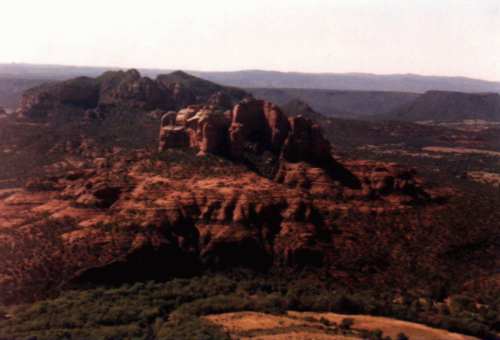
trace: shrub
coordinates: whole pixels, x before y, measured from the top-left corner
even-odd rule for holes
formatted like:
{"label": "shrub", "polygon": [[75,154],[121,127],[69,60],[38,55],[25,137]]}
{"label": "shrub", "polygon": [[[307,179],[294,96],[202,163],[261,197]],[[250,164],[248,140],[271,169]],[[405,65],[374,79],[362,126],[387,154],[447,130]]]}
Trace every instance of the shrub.
{"label": "shrub", "polygon": [[333,326],[336,324],[327,319],[323,317],[322,316],[319,320],[319,322],[328,327]]}
{"label": "shrub", "polygon": [[345,295],[341,295],[334,300],[332,308],[333,311],[340,313],[355,314],[361,312],[363,308],[359,307],[361,306],[351,298],[350,297]]}
{"label": "shrub", "polygon": [[407,335],[403,333],[400,333],[398,334],[396,339],[399,340],[409,340],[408,336]]}
{"label": "shrub", "polygon": [[257,298],[252,308],[258,311],[274,314],[284,314],[288,309],[288,303],[286,299],[279,294],[275,293]]}
{"label": "shrub", "polygon": [[[495,327],[499,328],[498,313],[499,300],[496,294],[485,295],[480,301],[485,307],[476,307],[474,300],[458,298],[455,305],[466,307],[457,315],[445,315],[439,313],[441,305],[430,304],[431,308],[421,309],[417,302],[414,306],[418,313],[411,311],[412,301],[419,301],[409,295],[400,303],[393,303],[393,294],[379,294],[374,291],[362,291],[348,294],[332,290],[326,285],[308,278],[300,277],[288,280],[286,276],[252,274],[245,272],[222,274],[214,274],[184,279],[175,279],[160,283],[151,282],[127,284],[117,287],[99,287],[63,292],[60,297],[27,305],[0,309],[0,339],[23,339],[36,336],[39,340],[59,338],[65,334],[78,339],[117,339],[130,337],[143,338],[152,332],[166,331],[178,327],[176,331],[185,332],[187,325],[199,325],[205,329],[198,317],[209,314],[248,310],[279,314],[291,309],[317,312],[333,311],[345,313],[366,313],[390,316],[412,321],[420,322],[485,339],[494,339]],[[350,330],[355,320],[347,316],[338,327],[344,331]],[[336,324],[325,318],[311,320],[329,327]],[[365,331],[366,338],[372,338],[378,335]],[[2,320],[2,313],[10,315]]]}
{"label": "shrub", "polygon": [[370,339],[373,340],[383,340],[383,331],[379,329],[377,329],[372,331],[371,332]]}
{"label": "shrub", "polygon": [[194,316],[199,316],[218,313],[241,311],[247,309],[252,309],[248,300],[236,295],[221,295],[197,300],[184,304],[171,314],[171,318],[174,320],[182,320]]}
{"label": "shrub", "polygon": [[341,330],[350,330],[354,323],[354,319],[350,318],[343,318],[339,326]]}
{"label": "shrub", "polygon": [[227,333],[221,328],[198,318],[189,318],[177,323],[169,322],[160,327],[160,328],[156,335],[157,339],[168,340],[191,339],[216,340],[229,340],[231,339]]}

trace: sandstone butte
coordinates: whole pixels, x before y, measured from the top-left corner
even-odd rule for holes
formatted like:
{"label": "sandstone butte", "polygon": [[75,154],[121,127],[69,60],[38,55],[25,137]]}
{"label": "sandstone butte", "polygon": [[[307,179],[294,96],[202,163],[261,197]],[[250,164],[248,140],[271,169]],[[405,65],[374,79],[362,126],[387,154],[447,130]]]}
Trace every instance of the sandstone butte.
{"label": "sandstone butte", "polygon": [[[363,264],[361,269],[373,273],[368,279],[370,284],[387,280],[406,280],[396,274],[401,270],[399,253],[384,254],[392,259],[391,266],[362,261],[367,255],[374,256],[373,247],[385,247],[396,241],[397,234],[377,235],[367,232],[374,217],[403,211],[414,205],[421,205],[429,212],[439,208],[438,200],[444,193],[438,189],[425,189],[415,171],[398,165],[371,161],[335,160],[329,143],[323,136],[318,126],[304,117],[287,117],[273,104],[247,97],[238,91],[214,88],[210,91],[198,90],[168,82],[160,76],[154,81],[144,80],[131,70],[118,75],[106,74],[99,79],[73,80],[30,91],[25,95],[19,115],[27,119],[46,118],[66,105],[83,111],[106,115],[106,106],[118,103],[142,107],[156,117],[161,117],[158,151],[149,149],[126,149],[102,145],[83,135],[78,143],[58,143],[50,152],[64,152],[66,158],[45,167],[44,174],[31,179],[22,187],[0,190],[0,289],[2,302],[37,299],[65,285],[82,282],[111,282],[141,279],[160,279],[197,273],[205,269],[223,269],[242,266],[265,271],[273,267],[301,268],[307,266],[323,268],[348,283],[361,279],[349,272],[348,266],[358,258]],[[353,214],[366,215],[366,220],[350,221],[347,217]]]}

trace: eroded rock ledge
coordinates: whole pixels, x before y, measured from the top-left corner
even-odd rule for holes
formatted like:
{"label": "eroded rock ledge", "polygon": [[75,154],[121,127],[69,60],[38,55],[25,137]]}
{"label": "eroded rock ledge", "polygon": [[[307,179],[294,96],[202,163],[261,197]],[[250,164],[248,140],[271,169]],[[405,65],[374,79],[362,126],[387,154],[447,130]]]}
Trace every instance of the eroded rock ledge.
{"label": "eroded rock ledge", "polygon": [[286,167],[285,163],[299,163],[304,162],[316,167],[320,167],[331,177],[346,186],[359,188],[360,184],[357,178],[332,158],[330,144],[323,136],[318,125],[314,124],[310,119],[299,116],[289,118],[281,111],[279,107],[269,102],[253,99],[246,99],[238,104],[231,110],[225,110],[214,105],[196,106],[190,106],[178,112],[171,111],[164,114],[162,118],[159,140],[159,152],[174,148],[193,148],[198,151],[199,155],[214,154],[226,157],[246,164],[259,173],[269,178],[284,179],[283,172]]}

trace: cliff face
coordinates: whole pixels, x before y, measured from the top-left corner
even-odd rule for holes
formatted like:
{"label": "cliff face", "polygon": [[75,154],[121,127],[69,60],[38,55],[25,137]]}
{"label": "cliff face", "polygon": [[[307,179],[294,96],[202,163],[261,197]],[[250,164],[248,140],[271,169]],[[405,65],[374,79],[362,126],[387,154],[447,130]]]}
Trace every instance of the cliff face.
{"label": "cliff face", "polygon": [[78,115],[85,111],[105,111],[112,108],[148,110],[161,109],[178,109],[193,104],[205,103],[211,100],[220,105],[230,106],[243,98],[247,95],[244,91],[236,89],[225,87],[194,77],[182,72],[175,72],[171,74],[158,76],[155,80],[142,76],[135,70],[115,71],[107,72],[96,78],[82,77],[60,82],[45,84],[26,91],[22,98],[19,113],[22,117],[31,118],[46,118],[51,115],[64,114]]}
{"label": "cliff face", "polygon": [[283,166],[284,162],[295,163],[304,162],[322,168],[329,176],[347,186],[354,187],[359,187],[359,181],[340,164],[333,159],[329,142],[323,136],[319,127],[310,120],[301,116],[287,118],[277,106],[269,102],[251,99],[239,103],[230,112],[214,106],[192,106],[178,112],[169,112],[163,115],[159,139],[159,152],[174,148],[194,148],[201,156],[210,153],[229,158],[247,165],[268,178],[283,177]]}

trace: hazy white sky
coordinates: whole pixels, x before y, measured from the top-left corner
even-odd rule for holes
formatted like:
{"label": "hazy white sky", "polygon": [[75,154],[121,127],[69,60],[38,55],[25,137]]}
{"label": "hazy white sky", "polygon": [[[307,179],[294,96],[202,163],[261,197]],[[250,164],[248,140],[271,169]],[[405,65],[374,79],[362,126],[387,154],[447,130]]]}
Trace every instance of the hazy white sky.
{"label": "hazy white sky", "polygon": [[460,75],[500,81],[500,0],[162,0],[4,0],[0,6],[0,62],[16,62],[207,70],[265,69],[287,71],[330,72],[414,73],[442,75]]}

